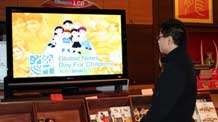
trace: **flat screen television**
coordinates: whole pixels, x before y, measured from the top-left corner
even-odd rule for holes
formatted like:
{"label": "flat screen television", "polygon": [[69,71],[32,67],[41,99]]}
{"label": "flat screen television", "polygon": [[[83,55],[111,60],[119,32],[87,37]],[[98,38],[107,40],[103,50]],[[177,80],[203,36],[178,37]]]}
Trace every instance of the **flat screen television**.
{"label": "flat screen television", "polygon": [[54,8],[41,8],[19,7],[6,7],[7,41],[7,55],[8,71],[5,85],[7,93],[12,89],[26,89],[31,88],[76,87],[96,86],[105,85],[118,85],[126,84],[127,74],[126,40],[125,17],[125,10],[86,9]]}

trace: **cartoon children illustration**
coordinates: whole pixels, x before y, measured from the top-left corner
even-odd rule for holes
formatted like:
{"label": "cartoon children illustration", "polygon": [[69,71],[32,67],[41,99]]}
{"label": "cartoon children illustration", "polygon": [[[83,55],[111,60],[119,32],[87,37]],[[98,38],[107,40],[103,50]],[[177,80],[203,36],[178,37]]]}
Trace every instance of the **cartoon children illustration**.
{"label": "cartoon children illustration", "polygon": [[49,41],[48,46],[51,46],[49,47],[54,48],[58,42],[60,42],[62,39],[62,35],[64,30],[62,26],[57,26],[54,30],[54,34],[52,40]]}
{"label": "cartoon children illustration", "polygon": [[72,37],[71,33],[73,26],[73,22],[70,20],[65,20],[63,23],[63,29],[64,27],[62,42],[62,46],[61,44],[62,48],[61,50],[62,52],[63,53],[67,53],[65,52],[69,53],[71,52],[71,50],[72,46],[71,48],[72,44]]}
{"label": "cartoon children illustration", "polygon": [[65,20],[63,23],[63,28],[66,30],[72,30],[73,28],[73,22],[70,20]]}
{"label": "cartoon children illustration", "polygon": [[63,33],[64,30],[62,26],[56,26],[54,30],[54,33],[52,39],[49,41],[44,53],[47,54],[55,54],[58,50],[57,49],[61,50],[58,48],[60,48],[60,44],[62,40],[63,36],[62,37]]}
{"label": "cartoon children illustration", "polygon": [[61,52],[64,53],[67,51],[67,53],[70,53],[71,51],[72,46],[71,48],[72,44],[72,39],[71,30],[64,30],[63,35],[61,47],[62,47]]}
{"label": "cartoon children illustration", "polygon": [[78,31],[79,31],[81,38],[81,42],[80,42],[82,46],[83,47],[87,50],[92,50],[92,47],[86,36],[87,30],[85,27],[81,26],[82,27],[79,27]]}
{"label": "cartoon children illustration", "polygon": [[[57,26],[54,30],[54,34],[52,38],[49,42],[48,44],[45,52],[48,53],[56,53],[58,50],[58,53],[63,53],[67,54],[72,53],[81,54],[83,50],[91,51],[93,55],[94,53],[95,52],[90,42],[89,41],[86,36],[87,32],[87,28],[83,26],[79,23],[73,24],[74,23],[70,20],[65,20],[62,26]],[[54,49],[55,47],[55,51]]]}
{"label": "cartoon children illustration", "polygon": [[81,40],[80,34],[78,30],[79,29],[74,29],[76,28],[72,29],[72,31],[71,31],[73,43],[72,47],[73,49],[73,53],[78,52],[76,53],[81,54],[81,50],[80,52],[81,48],[80,40]]}

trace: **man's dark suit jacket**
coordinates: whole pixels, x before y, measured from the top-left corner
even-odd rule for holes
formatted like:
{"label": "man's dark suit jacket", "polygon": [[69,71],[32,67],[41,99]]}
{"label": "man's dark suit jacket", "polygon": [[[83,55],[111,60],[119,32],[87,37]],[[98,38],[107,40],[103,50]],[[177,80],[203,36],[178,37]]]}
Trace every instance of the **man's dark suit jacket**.
{"label": "man's dark suit jacket", "polygon": [[191,122],[193,113],[195,107],[196,97],[197,88],[196,87],[196,78],[193,67],[193,64],[190,58],[185,50],[178,48],[176,48],[167,55],[164,59],[164,67],[163,71],[160,75],[160,79],[156,82],[153,96],[152,105],[147,115],[142,118],[141,122]]}

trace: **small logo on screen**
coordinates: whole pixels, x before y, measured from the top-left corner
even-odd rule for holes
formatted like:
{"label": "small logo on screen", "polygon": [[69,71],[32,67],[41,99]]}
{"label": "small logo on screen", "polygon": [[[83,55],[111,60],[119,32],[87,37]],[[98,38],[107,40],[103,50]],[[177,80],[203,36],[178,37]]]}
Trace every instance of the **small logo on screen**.
{"label": "small logo on screen", "polygon": [[30,73],[32,76],[43,75],[50,75],[54,74],[54,57],[51,55],[30,55]]}

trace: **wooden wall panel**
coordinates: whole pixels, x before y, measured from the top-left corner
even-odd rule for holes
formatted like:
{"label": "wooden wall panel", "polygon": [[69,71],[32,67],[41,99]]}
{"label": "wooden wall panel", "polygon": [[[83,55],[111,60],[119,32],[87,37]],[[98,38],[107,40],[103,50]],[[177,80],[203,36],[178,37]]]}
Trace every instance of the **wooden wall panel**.
{"label": "wooden wall panel", "polygon": [[128,4],[128,0],[104,0],[104,3],[103,8],[106,9],[121,9],[125,10],[126,14],[126,23],[129,23],[129,17]]}
{"label": "wooden wall panel", "polygon": [[[159,8],[160,10],[159,5],[159,0],[153,0],[153,6],[152,4],[153,9],[152,7],[153,15],[153,29],[152,27],[153,33],[153,40],[157,42],[156,37],[155,39],[156,35],[159,35]],[[157,43],[155,43],[153,48],[154,50],[153,55],[154,53],[154,59],[153,59],[156,65],[154,65],[154,80],[152,81],[156,81],[158,79],[160,70],[158,63],[159,59],[159,47]]]}
{"label": "wooden wall panel", "polygon": [[102,0],[89,0],[89,1],[94,3],[98,8],[103,9],[104,3],[104,1]]}
{"label": "wooden wall panel", "polygon": [[[132,0],[122,0],[116,1],[118,0],[90,0],[90,2],[92,2],[96,4],[99,8],[106,9],[122,9],[126,10],[126,23],[129,24],[146,24],[151,25],[153,20],[152,9],[152,0],[136,0],[138,1]],[[40,7],[42,3],[48,1],[46,0],[0,0],[0,21],[5,21],[5,11],[2,9],[5,9],[5,6],[11,6],[30,7]]]}
{"label": "wooden wall panel", "polygon": [[118,0],[113,0],[107,1],[109,0],[104,0],[104,7],[103,5],[104,8],[119,9],[123,9],[127,10],[128,8],[128,0],[122,0],[116,1]]}
{"label": "wooden wall panel", "polygon": [[130,25],[131,23],[134,24],[146,24],[151,25],[153,20],[152,17],[153,19],[152,10],[152,0],[129,0],[129,9]]}
{"label": "wooden wall panel", "polygon": [[152,36],[152,26],[140,25],[127,25],[127,49],[128,67],[128,71],[130,79],[130,84],[143,84],[150,83],[154,81],[154,66],[157,65],[154,61],[154,44]]}
{"label": "wooden wall panel", "polygon": [[9,6],[17,6],[18,0],[0,0],[1,9],[2,8]]}
{"label": "wooden wall panel", "polygon": [[5,8],[0,8],[0,21],[5,21]]}
{"label": "wooden wall panel", "polygon": [[173,0],[165,0],[163,1],[159,0],[159,5],[158,3],[159,7],[158,5],[159,9],[158,7],[159,11],[159,23],[163,20],[175,17],[173,15],[174,11],[173,13],[174,8],[173,4]]}
{"label": "wooden wall panel", "polygon": [[18,0],[18,6],[21,7],[40,7],[41,5],[45,0]]}
{"label": "wooden wall panel", "polygon": [[218,0],[213,0],[213,20],[216,25],[218,25],[218,15],[217,17],[218,9]]}
{"label": "wooden wall panel", "polygon": [[5,21],[6,17],[6,15],[5,8],[9,6],[17,6],[18,4],[18,0],[0,0],[0,21]]}

